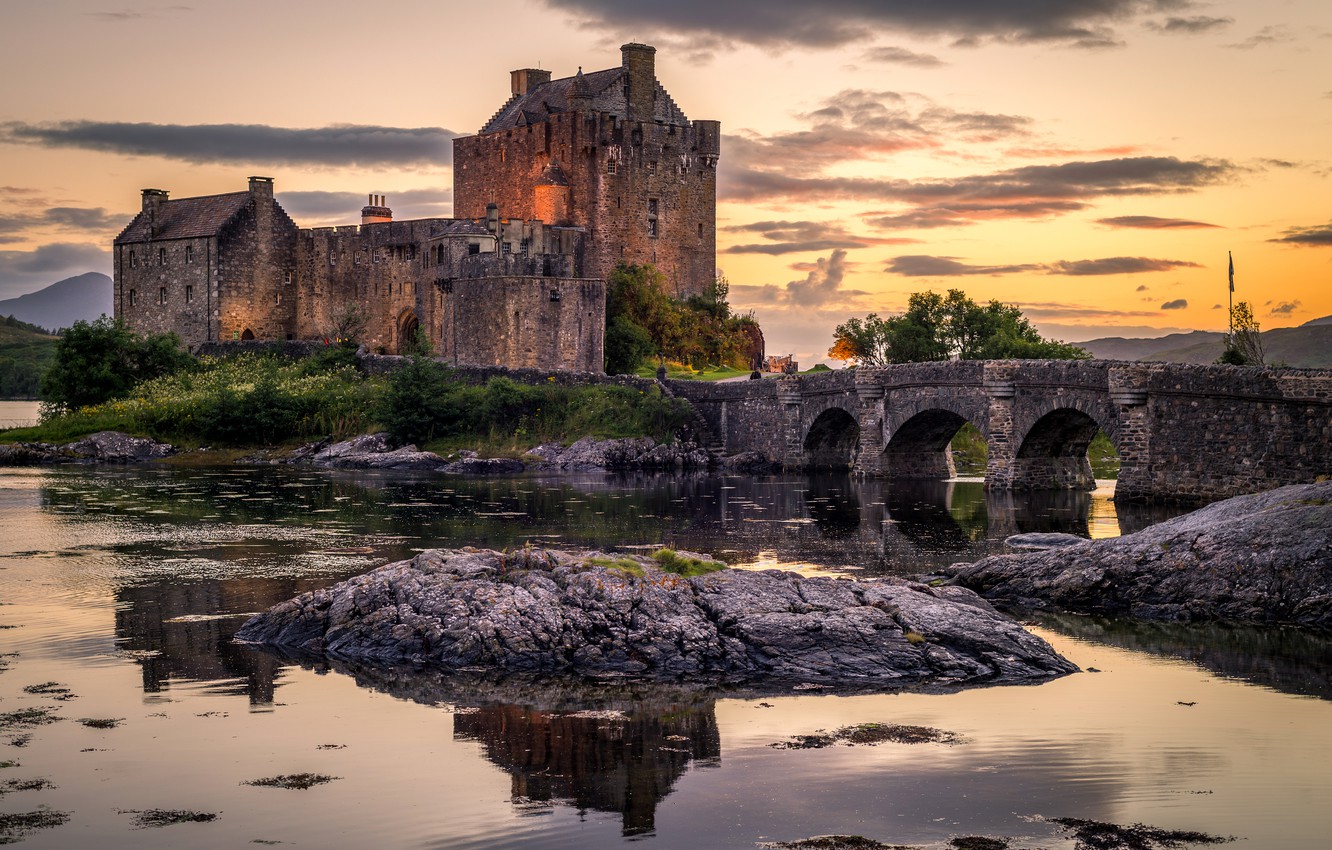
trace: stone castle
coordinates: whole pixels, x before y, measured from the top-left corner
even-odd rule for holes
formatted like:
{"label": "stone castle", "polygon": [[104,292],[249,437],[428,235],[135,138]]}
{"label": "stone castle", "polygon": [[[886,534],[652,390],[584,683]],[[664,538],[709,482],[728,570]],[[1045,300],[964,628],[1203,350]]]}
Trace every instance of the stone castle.
{"label": "stone castle", "polygon": [[458,365],[496,365],[587,371],[602,371],[607,276],[618,262],[654,263],[681,297],[708,292],[715,279],[716,164],[720,151],[720,122],[688,120],[656,78],[653,46],[625,44],[620,67],[558,79],[537,68],[512,71],[510,98],[476,135],[454,139],[454,217],[395,221],[384,197],[371,194],[358,225],[300,229],[276,201],[271,177],[251,177],[247,191],[172,200],[163,189],[144,189],[141,211],[113,242],[115,314],[138,332],[175,332],[191,347],[232,340],[316,340],[332,337],[353,313],[366,324],[362,340],[371,350],[402,353],[421,331],[437,354]]}

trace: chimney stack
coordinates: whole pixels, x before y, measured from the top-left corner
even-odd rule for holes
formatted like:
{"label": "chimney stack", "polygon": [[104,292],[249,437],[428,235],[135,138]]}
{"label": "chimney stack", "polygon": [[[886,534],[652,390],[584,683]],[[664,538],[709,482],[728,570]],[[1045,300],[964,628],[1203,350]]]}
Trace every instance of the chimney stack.
{"label": "chimney stack", "polygon": [[655,47],[636,43],[628,43],[621,46],[623,67],[626,71],[627,89],[626,95],[628,120],[650,122],[654,120],[656,87],[655,66]]}
{"label": "chimney stack", "polygon": [[256,198],[272,198],[274,180],[270,177],[251,176],[249,179],[249,191],[252,196]]}
{"label": "chimney stack", "polygon": [[550,81],[552,76],[551,72],[546,70],[526,68],[511,71],[511,91],[514,96],[522,96],[538,86]]}
{"label": "chimney stack", "polygon": [[368,204],[361,210],[361,224],[392,222],[392,210],[386,206],[385,196],[372,194],[368,198]]}

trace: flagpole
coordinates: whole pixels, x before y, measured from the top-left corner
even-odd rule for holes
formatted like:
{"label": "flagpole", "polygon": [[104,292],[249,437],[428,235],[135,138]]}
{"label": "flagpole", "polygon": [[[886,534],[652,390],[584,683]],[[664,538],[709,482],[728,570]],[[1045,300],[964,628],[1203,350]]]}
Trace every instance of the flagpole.
{"label": "flagpole", "polygon": [[1233,347],[1233,305],[1234,283],[1234,273],[1233,254],[1228,251],[1229,305],[1228,315],[1229,319],[1229,329],[1227,337],[1227,348]]}

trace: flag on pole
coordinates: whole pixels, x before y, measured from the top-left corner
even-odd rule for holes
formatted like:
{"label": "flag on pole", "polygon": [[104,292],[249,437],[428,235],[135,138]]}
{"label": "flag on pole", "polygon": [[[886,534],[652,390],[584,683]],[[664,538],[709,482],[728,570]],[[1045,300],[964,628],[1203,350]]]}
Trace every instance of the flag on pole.
{"label": "flag on pole", "polygon": [[1231,293],[1235,292],[1234,281],[1234,272],[1233,255],[1228,251],[1229,263],[1229,288]]}

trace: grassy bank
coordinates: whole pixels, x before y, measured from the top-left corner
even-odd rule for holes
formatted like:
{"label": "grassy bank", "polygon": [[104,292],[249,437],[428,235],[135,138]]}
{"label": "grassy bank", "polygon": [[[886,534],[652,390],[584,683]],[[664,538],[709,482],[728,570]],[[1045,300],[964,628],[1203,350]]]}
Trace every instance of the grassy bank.
{"label": "grassy bank", "polygon": [[291,445],[326,438],[343,439],[362,433],[387,430],[398,440],[441,452],[470,447],[496,456],[519,454],[545,441],[570,442],[584,436],[668,438],[690,420],[684,402],[621,386],[562,387],[553,382],[535,387],[496,377],[481,386],[458,381],[449,369],[432,361],[417,361],[391,376],[369,376],[335,358],[317,357],[301,361],[247,355],[224,359],[202,358],[195,367],[140,384],[122,398],[45,417],[38,426],[0,432],[0,441],[68,442],[101,430],[115,430],[194,448],[201,446],[246,447]]}

